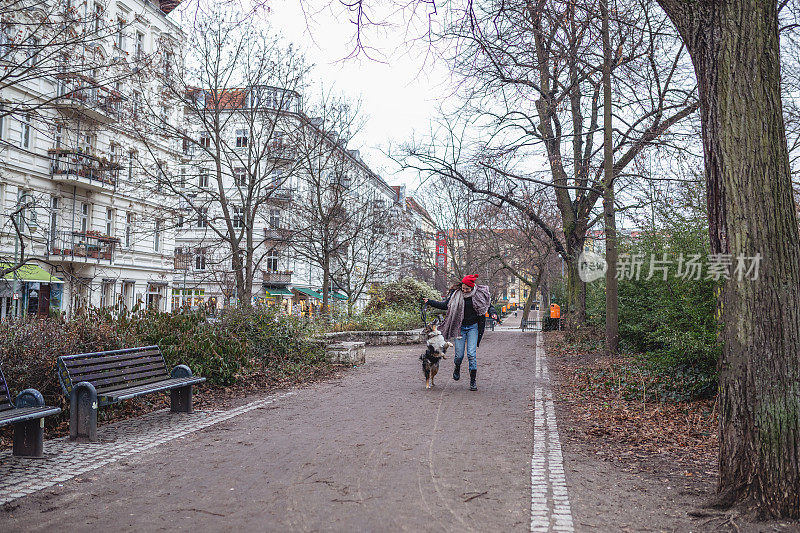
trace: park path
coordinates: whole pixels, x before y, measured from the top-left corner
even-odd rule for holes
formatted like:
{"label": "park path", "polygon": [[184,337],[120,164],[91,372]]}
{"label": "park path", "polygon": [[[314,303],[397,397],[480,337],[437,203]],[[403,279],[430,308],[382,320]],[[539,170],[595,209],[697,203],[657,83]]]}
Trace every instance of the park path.
{"label": "park path", "polygon": [[[256,399],[234,416],[214,415],[220,419],[195,431],[177,431],[173,440],[103,461],[105,465],[8,503],[0,513],[0,531],[33,531],[63,529],[64,524],[81,529],[125,531],[187,530],[202,531],[572,531],[572,524],[544,353],[537,333],[506,330],[487,333],[478,354],[478,392],[468,392],[468,379],[452,382],[452,354],[443,364],[435,388],[426,391],[418,359],[421,346],[376,347],[369,350],[366,363],[332,380],[293,390],[288,394]],[[152,425],[176,418],[162,412],[145,421]],[[152,431],[135,424],[130,431]]]}

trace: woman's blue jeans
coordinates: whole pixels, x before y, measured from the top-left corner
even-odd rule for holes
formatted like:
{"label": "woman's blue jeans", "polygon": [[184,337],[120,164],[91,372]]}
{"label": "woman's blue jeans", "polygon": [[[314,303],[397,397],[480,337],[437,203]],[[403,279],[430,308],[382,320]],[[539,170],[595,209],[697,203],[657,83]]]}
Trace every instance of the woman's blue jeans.
{"label": "woman's blue jeans", "polygon": [[461,327],[461,334],[459,338],[455,339],[454,346],[455,351],[454,362],[456,366],[460,366],[464,357],[465,347],[468,360],[468,365],[470,370],[477,370],[476,356],[478,337],[478,323]]}

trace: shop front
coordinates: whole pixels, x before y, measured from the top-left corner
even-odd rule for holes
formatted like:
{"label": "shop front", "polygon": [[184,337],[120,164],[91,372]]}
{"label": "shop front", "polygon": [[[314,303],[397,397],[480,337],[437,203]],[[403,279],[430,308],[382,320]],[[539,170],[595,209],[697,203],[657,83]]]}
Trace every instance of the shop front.
{"label": "shop front", "polygon": [[267,306],[274,307],[287,314],[291,314],[292,310],[292,300],[294,296],[293,292],[287,288],[264,285],[264,302]]}
{"label": "shop front", "polygon": [[[45,317],[52,311],[62,311],[63,281],[36,265],[27,264],[16,270],[5,275],[0,281],[0,319],[24,316],[23,315]],[[7,268],[11,265],[0,263],[0,269]]]}
{"label": "shop front", "polygon": [[294,287],[292,290],[293,295],[292,302],[292,314],[296,315],[309,317],[319,314],[322,303],[322,295],[316,291],[309,288],[299,287]]}

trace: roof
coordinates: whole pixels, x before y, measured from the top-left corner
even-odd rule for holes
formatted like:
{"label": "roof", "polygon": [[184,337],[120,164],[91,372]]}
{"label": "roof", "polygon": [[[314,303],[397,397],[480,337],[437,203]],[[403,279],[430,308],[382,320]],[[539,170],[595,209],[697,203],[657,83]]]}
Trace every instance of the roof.
{"label": "roof", "polygon": [[313,298],[321,300],[323,299],[323,296],[317,292],[313,290],[308,288],[298,287],[293,287],[293,291],[294,290],[301,293]]}
{"label": "roof", "polygon": [[265,286],[264,289],[265,289],[266,297],[287,296],[293,296],[293,293],[288,289],[269,286]]}
{"label": "roof", "polygon": [[407,207],[418,213],[422,216],[426,218],[430,221],[433,222],[432,218],[423,206],[418,203],[413,197],[407,196],[406,201]]}

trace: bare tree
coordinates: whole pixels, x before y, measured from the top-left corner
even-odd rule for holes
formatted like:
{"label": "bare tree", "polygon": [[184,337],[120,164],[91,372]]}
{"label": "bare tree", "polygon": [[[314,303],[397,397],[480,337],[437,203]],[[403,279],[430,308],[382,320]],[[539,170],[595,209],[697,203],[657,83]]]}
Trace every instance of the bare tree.
{"label": "bare tree", "polygon": [[[273,34],[261,28],[259,22],[242,20],[239,12],[226,5],[213,4],[195,10],[185,59],[165,49],[153,74],[163,79],[163,101],[142,103],[145,127],[136,132],[147,145],[156,136],[168,136],[183,156],[182,164],[171,168],[153,152],[140,159],[144,186],[168,193],[179,201],[174,207],[182,253],[194,256],[195,275],[223,287],[223,292],[236,296],[242,305],[251,305],[255,279],[268,258],[278,251],[284,254],[287,243],[286,209],[292,200],[290,180],[299,165],[293,130],[302,129],[300,92],[307,69],[301,55],[290,46],[283,46]],[[170,120],[172,113],[184,114],[180,123]]]}
{"label": "bare tree", "polygon": [[350,223],[355,228],[359,228],[348,246],[341,252],[333,255],[331,277],[334,283],[347,297],[347,315],[352,316],[356,303],[367,291],[371,285],[385,280],[392,272],[387,255],[392,243],[392,223],[399,222],[396,214],[387,216],[390,209],[374,201],[372,205],[359,212],[352,213]]}
{"label": "bare tree", "polygon": [[[451,43],[453,69],[463,75],[463,91],[472,109],[489,129],[488,139],[465,147],[461,133],[447,124],[432,143],[410,147],[407,165],[460,181],[473,191],[508,202],[543,228],[568,266],[569,303],[575,321],[585,320],[585,286],[577,277],[577,257],[583,247],[586,232],[598,221],[597,204],[606,186],[603,176],[599,123],[602,56],[593,3],[512,1],[500,3],[469,3],[453,15],[457,23],[447,28],[442,38]],[[698,107],[684,53],[664,16],[646,4],[638,5],[639,11],[619,9],[613,28],[616,78],[626,80],[616,85],[614,116],[618,127],[614,149],[613,180],[618,180],[638,155],[661,140],[671,128],[694,113]],[[549,225],[528,209],[519,195],[521,183],[552,189],[561,218],[560,229]]]}
{"label": "bare tree", "polygon": [[[380,267],[380,254],[370,247],[364,248],[363,239],[368,236],[382,237],[389,208],[389,195],[381,196],[376,191],[385,183],[362,162],[356,152],[348,149],[348,144],[361,125],[358,106],[329,94],[323,94],[303,124],[291,133],[291,142],[297,152],[298,201],[292,213],[291,232],[293,254],[322,271],[322,314],[329,317],[331,281],[337,280],[353,294],[360,294]],[[375,261],[367,270],[364,266],[367,252],[374,254],[371,259]],[[357,277],[355,270],[359,263],[364,270]]]}

